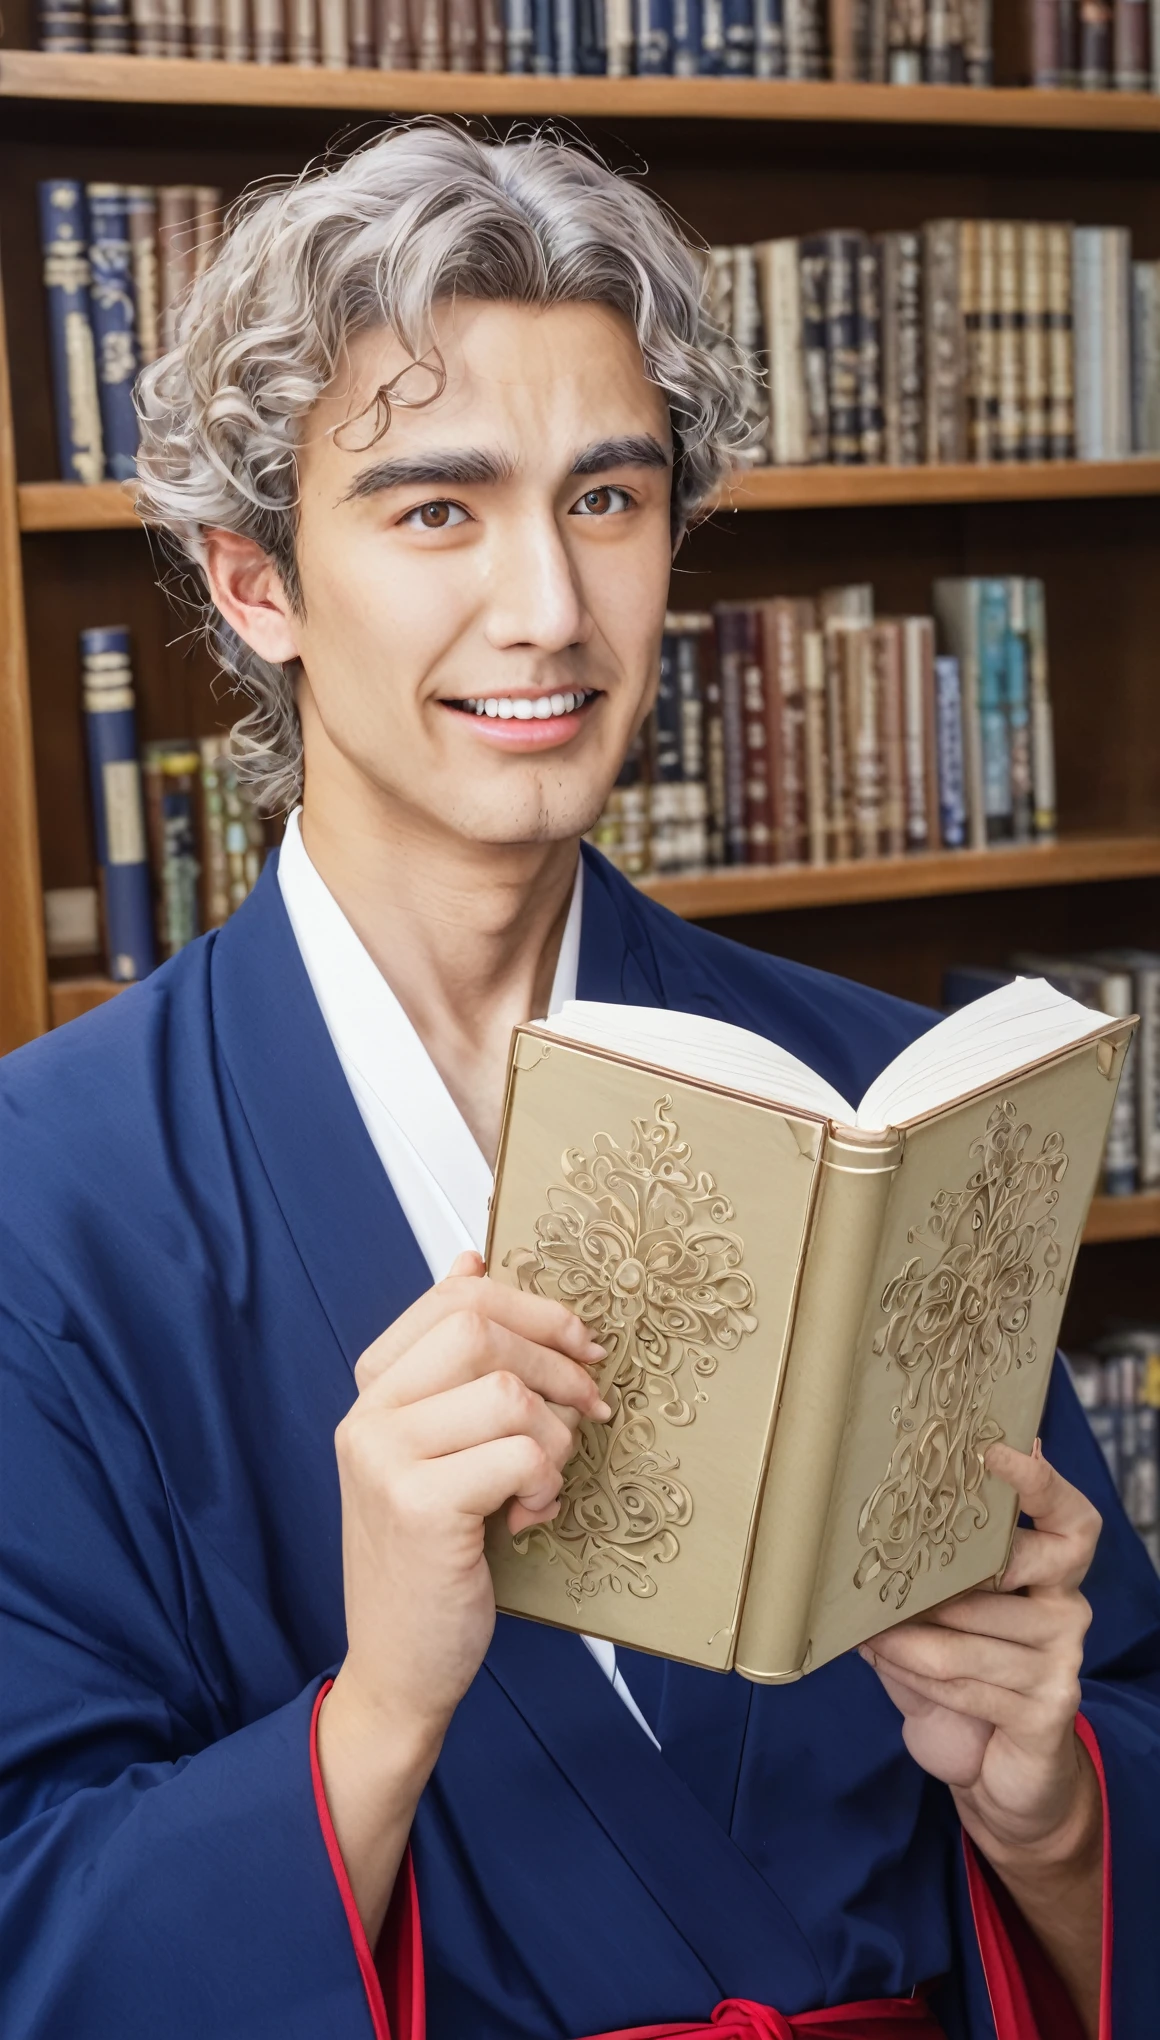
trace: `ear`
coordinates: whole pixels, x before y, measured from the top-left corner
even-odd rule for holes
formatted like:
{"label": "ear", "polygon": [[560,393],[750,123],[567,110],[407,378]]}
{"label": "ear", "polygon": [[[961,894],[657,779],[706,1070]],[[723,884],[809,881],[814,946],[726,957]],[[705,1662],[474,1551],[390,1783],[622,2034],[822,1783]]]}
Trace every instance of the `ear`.
{"label": "ear", "polygon": [[212,598],[222,616],[259,657],[273,664],[282,664],[300,656],[293,612],[277,567],[255,540],[216,527],[205,534],[205,572]]}

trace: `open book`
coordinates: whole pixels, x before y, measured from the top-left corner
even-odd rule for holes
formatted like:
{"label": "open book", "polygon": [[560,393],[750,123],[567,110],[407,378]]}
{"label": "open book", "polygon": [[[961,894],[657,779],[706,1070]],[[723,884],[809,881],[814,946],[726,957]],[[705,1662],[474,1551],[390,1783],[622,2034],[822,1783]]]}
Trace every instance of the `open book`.
{"label": "open book", "polygon": [[556,1520],[513,1538],[498,1517],[488,1527],[488,1553],[500,1608],[766,1682],[797,1677],[895,1622],[996,1577],[1005,1564],[1018,1510],[1013,1492],[985,1471],[986,1448],[1001,1437],[1029,1450],[1046,1395],[1054,1346],[1133,1021],[1110,1020],[1031,978],[1002,988],[934,1026],[887,1066],[856,1107],[776,1043],[722,1022],[670,1010],[571,1002],[556,1016],[515,1030],[487,1253],[492,1277],[567,1301],[608,1352],[598,1373],[612,1421],[582,1425]]}

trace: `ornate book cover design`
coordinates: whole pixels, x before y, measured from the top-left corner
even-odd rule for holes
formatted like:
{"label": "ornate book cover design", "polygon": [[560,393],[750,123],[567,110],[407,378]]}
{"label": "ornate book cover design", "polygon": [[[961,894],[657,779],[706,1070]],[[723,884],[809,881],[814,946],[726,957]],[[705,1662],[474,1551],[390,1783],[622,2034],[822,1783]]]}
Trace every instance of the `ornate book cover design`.
{"label": "ornate book cover design", "polygon": [[492,1277],[567,1301],[608,1349],[600,1380],[613,1420],[582,1426],[556,1520],[513,1539],[500,1519],[489,1525],[488,1553],[501,1609],[764,1681],[796,1677],[889,1625],[993,1577],[1004,1565],[1015,1518],[1014,1495],[984,1473],[983,1455],[997,1437],[1029,1449],[1041,1416],[1066,1291],[1097,1171],[1127,1033],[1112,1028],[997,1088],[888,1135],[865,1135],[528,1029],[516,1033],[487,1260]]}

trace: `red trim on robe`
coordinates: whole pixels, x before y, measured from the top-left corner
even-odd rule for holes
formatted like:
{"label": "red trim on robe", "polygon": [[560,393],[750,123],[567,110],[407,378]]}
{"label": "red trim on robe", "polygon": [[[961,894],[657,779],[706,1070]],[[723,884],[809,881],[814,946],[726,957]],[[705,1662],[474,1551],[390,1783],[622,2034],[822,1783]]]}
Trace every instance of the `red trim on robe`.
{"label": "red trim on robe", "polygon": [[318,1758],[317,1727],[322,1703],[334,1682],[330,1679],[321,1687],[312,1712],[310,1731],[310,1765],[316,1807],[326,1851],[339,1892],[366,1996],[375,2040],[425,2040],[425,1993],[420,1920],[416,1885],[410,1849],[406,1853],[390,1904],[380,1943],[380,1969],[372,1952],[353,1894],[328,1807]]}
{"label": "red trim on robe", "polygon": [[789,2017],[757,2002],[731,1999],[720,2002],[707,2020],[650,2025],[594,2036],[594,2040],[946,2040],[942,2029],[920,1996],[904,1999],[877,1999],[818,2009]]}
{"label": "red trim on robe", "polygon": [[[1071,1999],[1056,1970],[1009,1894],[983,1861],[964,1830],[963,1845],[972,1912],[998,2040],[1084,2040],[1083,2027]],[[1076,1718],[1076,1732],[1091,1760],[1100,1786],[1103,1815],[1102,1919],[1099,2040],[1111,2040],[1112,1921],[1111,1844],[1106,1780],[1096,1734],[1082,1714]]]}

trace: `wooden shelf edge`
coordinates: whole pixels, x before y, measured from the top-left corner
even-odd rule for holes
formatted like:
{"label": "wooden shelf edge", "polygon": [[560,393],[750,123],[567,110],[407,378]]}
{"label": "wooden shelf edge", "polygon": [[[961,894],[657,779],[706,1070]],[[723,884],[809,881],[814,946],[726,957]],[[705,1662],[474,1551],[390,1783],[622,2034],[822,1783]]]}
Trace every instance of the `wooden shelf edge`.
{"label": "wooden shelf edge", "polygon": [[49,983],[49,1010],[50,1026],[55,1028],[75,1019],[114,998],[125,987],[107,978],[94,976],[54,980]]}
{"label": "wooden shelf edge", "polygon": [[643,891],[685,919],[704,919],[823,906],[1058,885],[1160,875],[1160,834],[1067,836],[1056,843],[850,862],[819,867],[766,866],[725,869],[638,881]]}
{"label": "wooden shelf edge", "polygon": [[1099,1196],[1093,1199],[1083,1237],[1084,1244],[1095,1244],[1109,1241],[1151,1238],[1160,1235],[1160,1188],[1142,1191],[1133,1195],[1116,1197]]}
{"label": "wooden shelf edge", "polygon": [[345,70],[99,55],[71,55],[10,48],[0,52],[0,96],[128,103],[270,106],[373,111],[713,119],[1110,131],[1160,131],[1160,94],[953,87],[717,78],[590,78]]}
{"label": "wooden shelf edge", "polygon": [[[993,501],[1160,495],[1160,458],[1145,454],[1121,461],[1024,464],[1010,467],[948,466],[944,467],[756,469],[736,479],[719,497],[717,509],[746,511]],[[91,485],[46,480],[18,485],[20,528],[25,533],[135,528],[138,524],[130,483],[106,482]]]}

